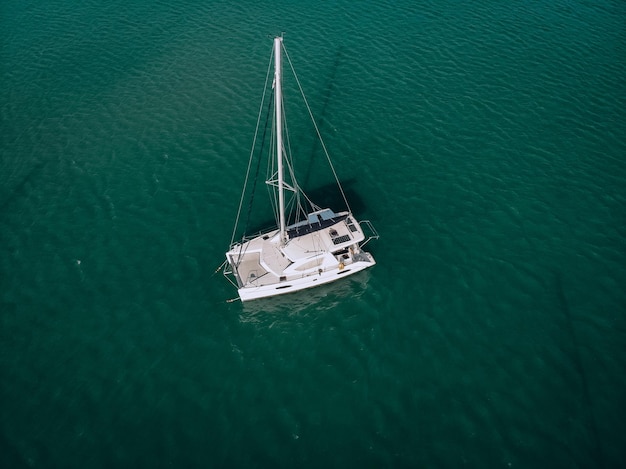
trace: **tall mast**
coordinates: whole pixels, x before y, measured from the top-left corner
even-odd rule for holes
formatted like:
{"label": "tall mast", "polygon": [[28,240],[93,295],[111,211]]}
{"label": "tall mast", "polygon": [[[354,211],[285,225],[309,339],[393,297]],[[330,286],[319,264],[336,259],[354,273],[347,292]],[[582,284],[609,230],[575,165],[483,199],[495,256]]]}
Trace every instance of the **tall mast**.
{"label": "tall mast", "polygon": [[282,70],[281,66],[282,42],[282,37],[275,37],[274,42],[275,68],[275,90],[276,136],[278,183],[279,215],[280,233],[280,245],[284,244],[286,241],[285,216],[284,195],[283,153],[282,132],[282,87],[281,78]]}

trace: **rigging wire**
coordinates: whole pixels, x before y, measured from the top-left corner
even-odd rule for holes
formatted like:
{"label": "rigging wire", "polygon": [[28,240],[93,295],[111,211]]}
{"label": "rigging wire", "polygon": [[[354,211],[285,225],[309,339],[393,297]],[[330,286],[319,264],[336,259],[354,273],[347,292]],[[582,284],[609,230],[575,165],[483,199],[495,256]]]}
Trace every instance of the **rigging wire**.
{"label": "rigging wire", "polygon": [[[284,45],[282,47],[301,94],[314,127],[334,177],[342,196],[344,202],[350,213],[352,212],[334,167],[331,160],[325,144],[323,140],[320,132],[300,83],[288,53]],[[307,197],[307,200],[311,201]]]}
{"label": "rigging wire", "polygon": [[243,260],[242,252],[244,248],[244,241],[250,220],[256,189],[261,163],[266,134],[268,125],[270,112],[272,108],[274,93],[272,92],[269,100],[263,135],[261,141],[254,179],[245,222],[242,235],[242,242],[239,246],[239,249],[236,266],[237,269]]}
{"label": "rigging wire", "polygon": [[269,100],[264,130],[259,151],[259,155],[256,168],[254,180],[247,212],[246,221],[244,225],[243,235],[245,236],[250,220],[256,187],[260,170],[261,156],[263,152],[268,125],[270,113],[271,112],[274,95],[274,93],[272,92]]}
{"label": "rigging wire", "polygon": [[270,55],[270,59],[267,70],[264,88],[264,92],[262,98],[258,113],[253,143],[250,153],[249,160],[241,196],[230,242],[231,247],[234,241],[244,200],[251,167],[260,123],[269,79],[271,71],[271,66],[274,53],[272,46],[272,51]]}
{"label": "rigging wire", "polygon": [[[273,47],[267,70],[263,96],[258,114],[253,143],[246,172],[244,184],[239,204],[234,228],[232,233],[230,245],[233,245],[242,212],[243,204],[250,176],[260,126],[263,107],[265,103],[274,53]],[[287,136],[287,148],[280,149],[286,156],[287,169],[291,179],[293,187],[289,187],[294,193],[287,203],[288,207],[295,207],[295,221],[299,220],[298,213],[302,213],[306,217],[307,211],[301,202],[301,195],[314,211],[321,208],[313,202],[297,183],[291,158],[291,145]],[[352,212],[325,144],[313,115],[294,67],[286,48],[282,44],[282,47],[313,125],[344,202],[349,212]],[[270,113],[274,98],[273,85],[270,95],[266,115],[264,130],[254,177],[251,196],[248,207],[242,240],[248,228],[251,216],[253,202],[260,170],[261,157],[265,143]],[[268,176],[266,181],[269,185],[273,185],[274,167],[270,166],[274,160],[270,158],[268,166]],[[273,136],[270,145],[275,150],[276,143]],[[275,197],[274,191],[270,190],[271,195]],[[286,118],[283,113],[283,118],[286,126]]]}

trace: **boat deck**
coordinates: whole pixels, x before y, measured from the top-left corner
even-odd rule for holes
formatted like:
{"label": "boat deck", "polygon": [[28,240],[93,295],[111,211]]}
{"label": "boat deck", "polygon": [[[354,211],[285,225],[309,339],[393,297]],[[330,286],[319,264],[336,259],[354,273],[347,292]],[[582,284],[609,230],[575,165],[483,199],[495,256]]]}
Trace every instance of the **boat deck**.
{"label": "boat deck", "polygon": [[298,235],[289,238],[286,244],[281,246],[278,231],[258,236],[240,245],[233,246],[227,255],[240,287],[269,285],[312,275],[331,269],[336,269],[338,265],[353,262],[355,253],[348,254],[349,247],[358,252],[358,243],[364,240],[364,235],[360,227],[348,213],[337,214],[329,210],[321,212],[325,217],[315,214],[317,221],[290,227],[286,232]]}

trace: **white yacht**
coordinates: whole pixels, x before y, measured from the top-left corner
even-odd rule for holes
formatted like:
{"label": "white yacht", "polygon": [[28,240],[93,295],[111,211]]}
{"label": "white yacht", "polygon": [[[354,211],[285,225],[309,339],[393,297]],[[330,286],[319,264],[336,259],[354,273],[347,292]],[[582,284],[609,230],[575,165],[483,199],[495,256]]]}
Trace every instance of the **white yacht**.
{"label": "white yacht", "polygon": [[[247,176],[229,249],[226,255],[224,274],[238,290],[239,298],[244,301],[294,292],[342,279],[375,265],[374,257],[362,248],[372,239],[378,239],[378,234],[368,220],[358,221],[351,211],[310,110],[294,71],[293,74],[314,127],[344,201],[345,209],[338,211],[318,206],[310,200],[296,181],[288,138],[283,130],[286,126],[283,108],[283,85],[282,62],[283,55],[291,62],[284,48],[282,36],[274,38],[272,53],[274,65],[272,86],[268,86],[271,75],[271,65],[266,80],[266,94],[263,98]],[[271,188],[275,204],[276,226],[253,236],[244,235],[236,241],[242,209],[258,138],[265,100],[271,105],[271,123],[264,128],[271,127],[273,135],[268,146],[271,159],[270,176],[266,182]]]}

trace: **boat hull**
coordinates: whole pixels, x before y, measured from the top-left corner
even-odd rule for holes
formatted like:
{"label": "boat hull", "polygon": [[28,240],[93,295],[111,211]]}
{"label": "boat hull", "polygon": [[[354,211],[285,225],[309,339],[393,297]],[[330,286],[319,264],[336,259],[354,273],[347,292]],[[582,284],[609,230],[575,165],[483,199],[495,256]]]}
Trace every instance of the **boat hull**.
{"label": "boat hull", "polygon": [[356,261],[344,266],[340,265],[336,269],[331,269],[297,278],[283,281],[277,283],[258,286],[248,286],[238,289],[239,296],[242,301],[246,301],[291,293],[315,287],[336,281],[364,270],[372,266],[376,263],[372,256],[367,253],[362,253],[368,257],[363,260]]}

